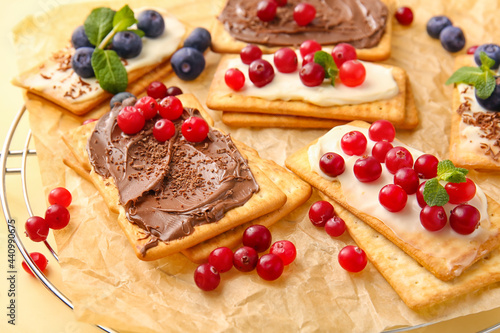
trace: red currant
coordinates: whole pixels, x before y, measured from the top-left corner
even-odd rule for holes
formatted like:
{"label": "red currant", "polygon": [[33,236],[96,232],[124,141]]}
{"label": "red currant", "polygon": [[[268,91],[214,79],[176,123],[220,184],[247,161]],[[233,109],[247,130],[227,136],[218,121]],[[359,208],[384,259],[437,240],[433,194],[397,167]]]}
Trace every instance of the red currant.
{"label": "red currant", "polygon": [[415,170],[409,167],[404,167],[399,169],[398,169],[393,178],[395,184],[400,186],[404,189],[407,194],[414,194],[417,192],[419,185],[419,178]]}
{"label": "red currant", "polygon": [[62,187],[57,187],[50,191],[49,195],[48,196],[48,200],[50,204],[59,204],[65,207],[67,207],[71,204],[72,200],[72,196],[71,194],[66,188]]}
{"label": "red currant", "polygon": [[197,286],[201,289],[205,291],[210,291],[215,289],[220,283],[220,275],[216,268],[208,263],[204,263],[197,267],[194,273],[194,280]]}
{"label": "red currant", "polygon": [[[34,262],[36,266],[40,269],[40,271],[44,272],[47,267],[48,263],[48,261],[45,256],[41,253],[37,252],[33,252],[29,254],[31,258]],[[31,270],[28,265],[24,260],[22,264],[23,269],[28,273],[33,276],[34,276],[33,272]]]}
{"label": "red currant", "polygon": [[425,205],[420,213],[420,222],[424,228],[430,231],[438,231],[442,229],[446,225],[447,221],[447,216],[445,211],[442,206],[429,206]]}
{"label": "red currant", "polygon": [[48,207],[45,213],[45,220],[48,224],[49,228],[57,230],[61,229],[67,226],[69,222],[70,218],[70,214],[66,207],[58,204],[53,204]]}
{"label": "red currant", "polygon": [[42,218],[37,216],[33,216],[28,218],[25,224],[25,233],[32,241],[36,242],[40,242],[45,241],[48,235],[49,231],[49,226],[47,222]]}
{"label": "red currant", "polygon": [[371,124],[369,130],[368,134],[369,138],[373,141],[385,141],[392,142],[395,137],[396,131],[392,123],[386,120],[377,120]]}
{"label": "red currant", "polygon": [[472,233],[479,225],[480,217],[480,213],[476,207],[466,204],[460,204],[454,208],[451,212],[449,220],[451,228],[456,232],[463,235],[467,235]]}
{"label": "red currant", "polygon": [[240,57],[243,63],[248,65],[252,63],[253,61],[261,58],[262,56],[262,51],[258,46],[251,44],[247,44],[240,52]]}
{"label": "red currant", "polygon": [[278,6],[278,7],[282,7],[286,5],[287,4],[287,0],[272,0],[275,1]]}
{"label": "red currant", "polygon": [[340,68],[343,63],[349,60],[355,60],[357,59],[357,55],[356,50],[352,45],[345,43],[339,43],[332,49],[331,54],[338,68]]}
{"label": "red currant", "polygon": [[173,96],[167,96],[160,101],[159,106],[159,113],[161,117],[169,120],[173,121],[177,119],[182,115],[183,111],[183,105],[181,101],[177,97]]}
{"label": "red currant", "polygon": [[376,142],[372,149],[372,155],[381,163],[385,163],[385,160],[387,152],[393,148],[393,146],[390,142],[384,141],[380,141]]}
{"label": "red currant", "polygon": [[328,152],[323,155],[320,159],[319,164],[321,170],[327,175],[331,177],[336,177],[341,174],[345,171],[345,162],[342,156],[334,152]]}
{"label": "red currant", "polygon": [[226,247],[220,247],[213,250],[210,254],[208,259],[208,263],[215,267],[219,273],[223,273],[229,271],[233,266],[233,252],[230,248]]}
{"label": "red currant", "polygon": [[368,156],[357,159],[353,167],[353,171],[356,178],[361,182],[371,182],[379,179],[382,173],[382,168],[380,163],[375,157],[371,156]]}
{"label": "red currant", "polygon": [[281,258],[275,254],[269,253],[260,257],[257,264],[256,269],[259,276],[263,279],[267,281],[273,281],[277,279],[282,275],[284,268],[284,264]]}
{"label": "red currant", "polygon": [[403,147],[398,146],[389,150],[386,155],[385,164],[387,168],[390,173],[395,174],[398,169],[405,167],[413,167],[413,158],[411,154],[407,149]]}
{"label": "red currant", "polygon": [[338,237],[342,235],[346,230],[346,228],[345,221],[341,218],[337,216],[333,216],[335,217],[329,219],[326,223],[325,225],[325,229],[326,233],[332,237]]}
{"label": "red currant", "polygon": [[312,53],[314,54],[317,50],[318,51],[322,49],[321,44],[314,40],[307,40],[303,42],[302,42],[300,46],[300,53],[303,59],[306,55]]}
{"label": "red currant", "polygon": [[256,224],[248,227],[244,232],[242,241],[244,246],[252,247],[258,252],[263,252],[267,250],[271,244],[272,236],[270,232],[266,226]]}
{"label": "red currant", "polygon": [[235,251],[233,257],[233,263],[234,267],[240,271],[245,272],[249,272],[253,270],[256,266],[258,261],[258,254],[256,250],[252,248],[247,246],[243,246]]}
{"label": "red currant", "polygon": [[318,227],[323,227],[329,219],[336,215],[334,208],[329,202],[325,201],[318,201],[311,205],[308,213],[310,221],[312,222],[312,224]]}
{"label": "red currant", "polygon": [[381,189],[379,193],[379,201],[382,206],[387,210],[391,212],[398,212],[402,210],[406,206],[407,200],[407,194],[401,186],[393,184],[388,184]]}
{"label": "red currant", "polygon": [[117,123],[120,128],[125,134],[132,135],[142,130],[145,124],[145,119],[143,114],[138,110],[134,107],[130,106],[125,106],[118,114],[117,119]]}
{"label": "red currant", "polygon": [[268,84],[273,80],[275,75],[273,66],[267,61],[262,59],[257,59],[252,62],[249,67],[249,78],[252,83],[257,87],[262,87]]}
{"label": "red currant", "polygon": [[88,119],[84,121],[83,121],[82,125],[85,125],[96,121],[99,119],[91,118],[89,119]]}
{"label": "red currant", "polygon": [[244,75],[239,69],[235,68],[231,68],[226,71],[225,76],[225,82],[227,86],[236,91],[238,91],[242,89],[245,83],[245,77]]}
{"label": "red currant", "polygon": [[476,50],[479,46],[478,45],[474,45],[474,46],[469,47],[466,52],[466,53],[472,55],[470,54],[474,54]]}
{"label": "red currant", "polygon": [[201,118],[192,116],[185,120],[181,128],[182,133],[185,139],[191,142],[201,142],[205,140],[209,131],[209,127],[205,120]]}
{"label": "red currant", "polygon": [[261,21],[267,22],[271,21],[275,18],[277,10],[277,4],[275,1],[269,0],[264,0],[257,3],[257,15]]}
{"label": "red currant", "polygon": [[182,90],[179,87],[175,86],[169,86],[167,90],[167,96],[175,96],[183,94]]}
{"label": "red currant", "polygon": [[453,183],[449,182],[445,185],[445,189],[449,196],[449,202],[453,204],[459,204],[467,202],[473,199],[476,193],[476,187],[474,182],[470,179],[466,177],[466,182],[460,183]]}
{"label": "red currant", "polygon": [[420,184],[416,193],[416,198],[418,203],[421,208],[425,207],[427,204],[425,201],[423,194],[423,193],[425,186],[426,181],[425,183],[425,181]]}
{"label": "red currant", "polygon": [[419,177],[425,179],[429,179],[433,178],[437,176],[437,167],[439,162],[437,158],[430,154],[425,154],[418,157],[415,161],[414,165],[414,169],[417,173]]}
{"label": "red currant", "polygon": [[135,108],[139,110],[143,115],[146,120],[151,119],[155,116],[158,112],[159,107],[157,101],[153,98],[149,96],[144,96],[137,101],[135,105]]}
{"label": "red currant", "polygon": [[162,82],[156,81],[152,81],[149,85],[147,89],[147,95],[153,98],[157,99],[161,99],[167,96],[167,87]]}
{"label": "red currant", "polygon": [[352,131],[343,135],[341,139],[340,145],[344,153],[350,156],[354,155],[358,155],[360,156],[364,154],[366,150],[367,144],[367,140],[363,133],[356,131]]}
{"label": "red currant", "polygon": [[298,62],[296,51],[286,47],[285,48],[281,48],[275,52],[274,57],[274,64],[279,72],[286,73],[291,73],[297,70]]}
{"label": "red currant", "polygon": [[343,84],[349,87],[356,87],[362,84],[365,80],[366,76],[366,72],[365,68],[363,64],[357,60],[348,60],[342,64],[342,65],[339,69],[339,78]]}
{"label": "red currant", "polygon": [[395,13],[395,17],[400,24],[403,25],[410,25],[413,21],[413,14],[412,10],[408,7],[399,7],[396,11]]}
{"label": "red currant", "polygon": [[296,257],[296,249],[295,245],[291,242],[287,240],[280,240],[271,245],[270,252],[271,253],[278,255],[282,260],[284,265],[288,265],[294,261]]}
{"label": "red currant", "polygon": [[312,22],[314,19],[316,15],[316,10],[314,6],[308,3],[299,3],[299,4],[295,6],[293,13],[293,17],[296,23],[300,26],[305,26]]}
{"label": "red currant", "polygon": [[301,68],[299,72],[299,76],[301,81],[305,86],[311,87],[320,86],[323,82],[325,77],[325,73],[324,68],[320,65],[314,62],[310,62]]}
{"label": "red currant", "polygon": [[310,54],[306,54],[303,58],[302,63],[302,67],[309,63],[314,62],[314,57],[315,53],[308,53]]}
{"label": "red currant", "polygon": [[362,249],[354,245],[350,245],[343,248],[339,253],[338,257],[339,263],[343,269],[347,270],[346,271],[354,273],[362,271],[367,265],[367,258],[366,254]]}
{"label": "red currant", "polygon": [[175,125],[170,120],[162,118],[162,119],[157,120],[153,128],[153,134],[156,139],[160,142],[164,142],[168,140],[174,136],[175,132]]}

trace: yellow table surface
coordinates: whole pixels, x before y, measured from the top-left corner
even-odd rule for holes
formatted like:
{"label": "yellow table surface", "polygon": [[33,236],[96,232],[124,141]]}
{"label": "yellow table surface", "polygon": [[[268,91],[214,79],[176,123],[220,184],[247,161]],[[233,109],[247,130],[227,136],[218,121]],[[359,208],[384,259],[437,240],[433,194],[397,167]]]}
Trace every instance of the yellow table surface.
{"label": "yellow table surface", "polygon": [[[0,229],[0,332],[102,332],[98,327],[76,321],[71,309],[64,304],[41,284],[37,279],[25,273],[21,267],[22,255],[16,251],[15,274],[8,273],[8,239],[5,219],[3,214]],[[8,130],[17,112],[23,104],[22,93],[20,89],[11,85],[10,80],[17,72],[15,53],[10,38],[10,32],[13,26],[26,15],[33,14],[40,16],[40,24],[47,18],[43,15],[55,5],[67,3],[67,0],[37,0],[7,1],[3,0],[0,15],[0,31],[2,31],[0,41],[0,104],[2,108],[0,115],[0,142],[3,147]],[[490,311],[468,316],[411,330],[418,333],[471,332],[477,332],[500,322],[500,308]],[[25,207],[20,174],[8,174],[5,178],[11,216],[15,220],[22,240],[26,239],[22,233],[24,222],[29,215]],[[29,156],[27,177],[31,202],[34,212],[40,214],[44,211],[45,200],[43,197],[36,158]],[[37,251],[44,253],[49,260],[49,269],[46,276],[57,286],[62,286],[59,266],[43,244],[26,241],[26,246],[30,252]],[[26,114],[15,133],[21,134],[14,137],[11,149],[23,149],[29,128]],[[12,299],[15,300],[16,308],[15,325],[9,325],[8,307]],[[15,275],[15,297],[9,297],[10,282],[6,279]],[[21,158],[15,158],[7,164],[9,168],[21,167]]]}

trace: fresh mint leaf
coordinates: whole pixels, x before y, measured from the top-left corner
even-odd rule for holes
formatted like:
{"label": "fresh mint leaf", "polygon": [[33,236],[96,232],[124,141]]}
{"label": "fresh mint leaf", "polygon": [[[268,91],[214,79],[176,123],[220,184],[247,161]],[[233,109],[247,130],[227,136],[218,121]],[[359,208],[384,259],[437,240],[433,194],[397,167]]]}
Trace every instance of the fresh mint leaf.
{"label": "fresh mint leaf", "polygon": [[132,32],[136,34],[140,37],[142,38],[145,37],[145,32],[139,29],[134,29],[130,30],[130,29],[126,31],[128,31]]}
{"label": "fresh mint leaf", "polygon": [[114,32],[124,31],[125,30],[132,25],[137,23],[138,22],[135,17],[133,12],[128,5],[126,5],[120,9],[114,16],[113,21],[112,23]]}
{"label": "fresh mint leaf", "polygon": [[483,51],[480,52],[481,69],[485,70],[484,71],[488,70],[493,66],[495,65],[495,60],[492,59],[488,57],[486,53]]}
{"label": "fresh mint leaf", "polygon": [[125,90],[128,84],[128,79],[126,70],[116,52],[112,50],[104,50],[96,48],[93,53],[91,61],[96,77],[101,87],[108,92],[115,94]]}
{"label": "fresh mint leaf", "polygon": [[464,174],[458,171],[454,170],[455,171],[448,172],[442,175],[441,175],[440,179],[448,182],[457,183],[461,183],[466,182],[466,178]]}
{"label": "fresh mint leaf", "polygon": [[488,70],[484,72],[482,80],[479,80],[475,85],[476,93],[479,98],[485,99],[489,97],[490,97],[494,90],[496,85],[496,81],[494,75],[491,70]]}
{"label": "fresh mint leaf", "polygon": [[446,204],[449,200],[449,196],[445,189],[439,182],[437,178],[433,178],[426,181],[423,193],[424,199],[428,206],[442,206]]}
{"label": "fresh mint leaf", "polygon": [[100,7],[93,10],[86,19],[84,23],[84,29],[87,36],[90,42],[95,46],[99,46],[103,39],[112,31],[113,27],[113,20],[115,13],[112,9],[104,7]]}
{"label": "fresh mint leaf", "polygon": [[452,161],[448,160],[441,160],[443,161],[439,161],[437,168],[437,173],[438,177],[445,173],[450,172],[456,169]]}
{"label": "fresh mint leaf", "polygon": [[317,63],[323,67],[325,71],[325,78],[329,79],[330,77],[332,86],[334,86],[334,82],[338,74],[338,69],[334,61],[332,55],[324,51],[317,51],[314,55],[314,62]]}
{"label": "fresh mint leaf", "polygon": [[460,68],[452,74],[452,76],[444,83],[447,85],[454,83],[463,83],[473,85],[475,86],[477,83],[483,79],[483,71],[478,67],[472,67],[466,66]]}
{"label": "fresh mint leaf", "polygon": [[456,170],[464,175],[464,176],[468,174],[469,170],[464,168],[460,168],[456,167]]}

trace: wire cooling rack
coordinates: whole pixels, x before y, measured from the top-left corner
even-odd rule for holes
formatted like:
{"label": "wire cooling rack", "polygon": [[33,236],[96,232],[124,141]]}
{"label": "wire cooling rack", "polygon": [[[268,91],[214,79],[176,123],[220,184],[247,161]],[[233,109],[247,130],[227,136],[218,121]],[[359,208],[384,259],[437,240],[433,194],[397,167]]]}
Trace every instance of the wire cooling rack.
{"label": "wire cooling rack", "polygon": [[[30,130],[26,135],[25,143],[23,149],[15,150],[11,149],[12,140],[20,122],[26,112],[26,108],[24,105],[16,115],[8,131],[0,156],[0,199],[9,234],[12,234],[16,245],[24,260],[32,271],[37,279],[53,294],[61,301],[73,310],[74,307],[70,299],[63,294],[43,273],[35,264],[33,260],[29,255],[14,226],[9,223],[12,219],[10,211],[5,179],[7,175],[21,177],[22,187],[25,204],[29,216],[33,216],[32,210],[29,198],[26,179],[28,158],[36,156],[36,151],[29,148],[32,136]],[[416,326],[399,328],[386,331],[382,333],[390,333],[405,332],[435,324],[436,323],[426,323]],[[21,166],[16,168],[7,168],[7,163],[8,157],[21,156]],[[476,333],[491,333],[500,328],[500,323],[499,323]],[[57,262],[59,260],[56,252],[48,242],[44,241],[45,245]],[[113,333],[119,333],[109,328],[99,325],[95,325],[104,332]]]}

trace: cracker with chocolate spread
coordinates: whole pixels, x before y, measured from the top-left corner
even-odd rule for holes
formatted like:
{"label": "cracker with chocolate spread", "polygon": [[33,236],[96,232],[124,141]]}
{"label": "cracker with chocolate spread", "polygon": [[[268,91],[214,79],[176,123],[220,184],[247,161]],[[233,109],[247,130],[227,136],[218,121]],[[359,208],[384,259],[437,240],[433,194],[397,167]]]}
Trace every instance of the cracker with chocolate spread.
{"label": "cracker with chocolate spread", "polygon": [[[130,136],[124,135],[116,124],[116,116],[124,105],[133,105],[134,99],[125,100],[123,105],[118,105],[98,121],[77,128],[63,138],[81,167],[75,171],[90,170],[89,177],[101,194],[111,211],[118,212],[117,220],[140,260],[154,260],[178,252],[280,208],[285,204],[287,197],[259,168],[260,163],[244,156],[228,136],[212,127],[205,141],[198,143],[187,142],[180,133],[180,127],[185,119],[192,116],[199,117],[207,115],[193,96],[183,94],[180,98],[184,105],[184,114],[175,122],[177,135],[164,143],[158,142],[152,135],[153,119],[138,133]],[[76,163],[67,161],[70,166]]]}
{"label": "cracker with chocolate spread", "polygon": [[[466,168],[485,170],[498,171],[500,167],[500,134],[498,130],[500,126],[500,112],[486,111],[478,105],[474,95],[474,87],[467,85],[455,85],[453,93],[452,104],[451,130],[450,135],[450,159],[457,165]],[[475,66],[474,60],[472,55],[464,55],[455,57],[455,70],[464,66]]]}
{"label": "cracker with chocolate spread", "polygon": [[304,27],[297,25],[293,18],[293,8],[302,1],[296,0],[289,0],[284,7],[278,7],[275,19],[270,22],[261,22],[256,13],[258,0],[228,0],[218,17],[214,21],[211,28],[212,42],[212,50],[221,53],[238,53],[248,44],[257,44],[266,53],[273,53],[282,46],[298,47],[303,41],[313,39],[326,46],[346,42],[355,46],[358,58],[362,60],[373,61],[381,61],[390,57],[391,51],[391,35],[392,5],[389,0],[365,0],[361,1],[349,0],[307,1],[315,6],[317,14],[313,22]]}
{"label": "cracker with chocolate spread", "polygon": [[[447,238],[440,238],[441,233],[433,233],[424,229],[421,225],[417,214],[414,221],[407,221],[407,214],[414,211],[418,206],[415,196],[408,196],[408,209],[401,216],[396,213],[389,216],[385,222],[373,216],[373,210],[377,205],[371,205],[370,211],[362,211],[356,208],[346,199],[351,193],[344,193],[345,189],[337,179],[329,180],[312,170],[309,160],[310,153],[309,148],[317,142],[313,142],[290,156],[285,161],[286,166],[296,174],[370,226],[400,248],[435,276],[444,281],[452,280],[461,274],[477,261],[485,256],[500,244],[500,205],[486,195],[483,200],[487,203],[487,215],[484,226],[480,224],[480,230],[475,238],[460,235],[449,229]],[[402,216],[406,216],[401,220],[400,229],[410,222],[416,227],[411,229],[394,230],[394,225],[398,226],[395,221]],[[347,124],[367,129],[369,124],[359,121]],[[369,199],[378,204],[378,192],[375,192]],[[351,167],[346,165],[346,172],[352,172]],[[435,255],[443,251],[450,255]],[[363,184],[355,179],[355,184]],[[394,146],[402,144],[395,141]],[[339,131],[339,126],[334,129]],[[378,182],[372,182],[377,186]],[[368,191],[369,187],[362,191]]]}

